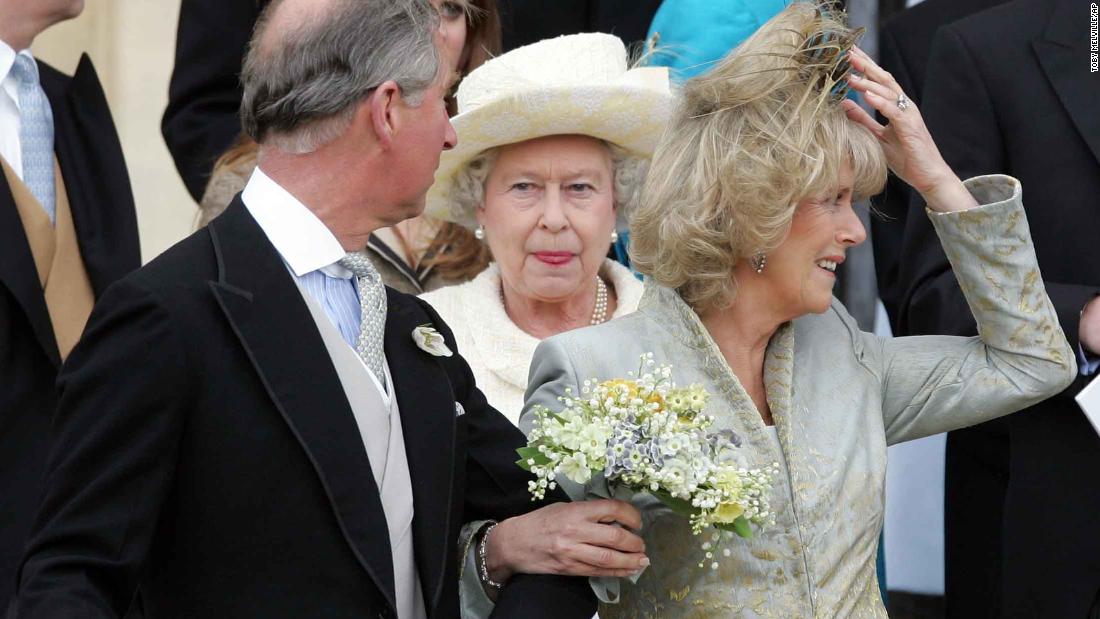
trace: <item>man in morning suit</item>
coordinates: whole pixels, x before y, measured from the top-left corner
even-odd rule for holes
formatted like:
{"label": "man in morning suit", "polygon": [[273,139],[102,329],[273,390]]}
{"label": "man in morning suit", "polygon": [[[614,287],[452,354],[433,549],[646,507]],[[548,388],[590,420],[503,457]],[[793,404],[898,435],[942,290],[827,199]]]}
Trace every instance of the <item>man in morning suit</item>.
{"label": "man in morning suit", "polygon": [[[1100,290],[1100,261],[1095,260],[1096,233],[1100,228],[1100,116],[1100,78],[1089,72],[1088,3],[1077,0],[1013,0],[940,28],[936,36],[928,64],[922,112],[948,164],[963,177],[1002,172],[1022,180],[1025,204],[1044,283],[1072,345],[1081,352],[1080,368],[1087,373],[1100,343],[1094,328]],[[949,617],[1067,618],[1088,616],[1100,586],[1100,441],[1072,398],[1088,381],[1084,376],[1063,393],[1007,420],[1007,448],[996,452],[983,446],[948,444],[948,500],[952,500],[950,469],[953,449],[971,454],[975,471],[959,492],[978,496],[1000,491],[1003,514],[988,514],[979,506],[960,517],[1003,527],[999,533],[1000,586],[995,590],[978,589],[961,607],[948,579]],[[900,272],[909,289],[901,305],[900,321],[908,333],[975,335],[974,322],[920,204],[911,205]],[[1001,487],[986,487],[980,480],[983,476]],[[979,543],[970,553],[984,553]]]}
{"label": "man in morning suit", "polygon": [[72,78],[33,58],[28,48],[37,35],[52,25],[81,13],[83,0],[0,0],[0,269],[0,613],[6,607],[15,587],[15,576],[38,503],[48,451],[48,431],[58,401],[54,384],[60,367],[80,335],[95,301],[113,281],[141,265],[134,204],[125,162],[107,103],[91,60],[83,55]]}
{"label": "man in morning suit", "polygon": [[[513,463],[525,437],[487,403],[455,348],[451,332],[426,303],[384,287],[361,251],[371,231],[420,213],[441,152],[457,141],[443,105],[448,85],[436,48],[439,19],[428,0],[275,0],[260,19],[244,66],[241,117],[246,132],[260,144],[258,170],[222,217],[111,287],[94,309],[87,330],[62,372],[54,445],[47,469],[46,489],[21,571],[13,616],[22,619],[121,617],[138,586],[149,618],[448,619],[459,615],[457,533],[464,521],[507,518],[534,509],[527,487],[530,476]],[[596,604],[586,579],[516,575],[506,582],[493,611],[497,617],[591,617]],[[435,329],[446,344],[427,345],[413,336]]]}

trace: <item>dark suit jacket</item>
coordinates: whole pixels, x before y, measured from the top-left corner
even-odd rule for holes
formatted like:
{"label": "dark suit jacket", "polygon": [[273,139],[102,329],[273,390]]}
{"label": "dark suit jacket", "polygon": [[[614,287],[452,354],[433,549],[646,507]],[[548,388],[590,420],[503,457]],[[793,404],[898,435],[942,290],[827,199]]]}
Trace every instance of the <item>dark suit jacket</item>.
{"label": "dark suit jacket", "polygon": [[501,15],[503,47],[506,51],[544,39],[569,34],[585,32],[602,32],[616,35],[628,45],[644,41],[654,15],[661,4],[661,0],[556,0],[549,2],[542,0],[499,0],[498,5]]}
{"label": "dark suit jacket", "polygon": [[[1071,345],[1077,346],[1079,312],[1100,290],[1100,260],[1095,259],[1096,234],[1100,227],[1100,113],[1100,80],[1088,72],[1087,6],[1079,0],[1015,0],[941,28],[932,47],[922,112],[946,159],[960,177],[999,172],[1014,175],[1023,182],[1025,204],[1044,282]],[[1085,382],[1079,379],[1066,393],[1009,418],[1010,468],[1004,520],[1003,617],[1084,617],[1100,585],[1100,485],[1100,441],[1071,398]],[[903,332],[972,335],[976,327],[920,203],[912,205],[907,225],[901,274],[908,286],[899,318]]]}
{"label": "dark suit jacket", "polygon": [[269,0],[182,0],[178,25],[174,67],[169,87],[169,103],[162,120],[162,133],[179,172],[189,192],[197,203],[201,198],[215,162],[242,132],[238,115],[242,94],[239,78],[243,59],[256,19]]}
{"label": "dark suit jacket", "polygon": [[[221,217],[109,289],[96,307],[85,335],[64,367],[47,487],[21,572],[17,618],[120,617],[139,584],[148,618],[227,617],[239,619],[395,617],[392,562],[382,505],[356,422],[314,321],[280,257],[238,198]],[[462,357],[434,357],[418,348],[410,335],[418,325],[433,324],[455,350],[452,332],[425,302],[389,289],[385,349],[402,415],[414,500],[413,540],[429,618],[457,617],[457,535],[464,521],[507,518],[535,508],[526,489],[530,476],[516,465],[515,449],[526,443],[522,434],[487,403]],[[596,603],[584,578],[518,578],[496,610],[498,616],[591,618]],[[456,401],[466,412],[456,418]]]}
{"label": "dark suit jacket", "polygon": [[[38,502],[47,452],[47,436],[56,401],[54,383],[60,366],[59,353],[30,247],[7,182],[0,174],[0,506],[0,609],[4,608],[14,588],[15,574]],[[98,297],[111,283],[141,264],[133,197],[123,155],[106,100],[91,61],[83,55],[72,79],[40,61],[40,81],[52,108],[55,132],[55,151],[63,175],[81,254],[94,292]]]}
{"label": "dark suit jacket", "polygon": [[[921,103],[928,59],[934,34],[939,27],[998,4],[1004,0],[926,0],[890,19],[879,33],[879,64],[892,74],[902,89],[917,105]],[[911,196],[911,188],[891,173],[884,191],[872,201],[883,217],[872,217],[871,221],[874,256],[878,290],[896,335],[907,335],[898,330],[897,316],[900,297],[905,293],[905,286],[898,276],[904,230]]]}

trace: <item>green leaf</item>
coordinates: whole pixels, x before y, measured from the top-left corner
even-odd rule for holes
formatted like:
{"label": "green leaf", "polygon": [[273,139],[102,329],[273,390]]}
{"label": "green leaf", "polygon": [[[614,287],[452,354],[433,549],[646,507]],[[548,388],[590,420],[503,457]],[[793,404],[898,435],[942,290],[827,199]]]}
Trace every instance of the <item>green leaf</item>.
{"label": "green leaf", "polygon": [[522,459],[516,463],[522,468],[529,471],[531,466],[526,461],[533,460],[536,465],[545,465],[551,462],[549,458],[539,451],[537,446],[529,446],[516,449],[516,452]]}
{"label": "green leaf", "polygon": [[736,519],[733,523],[725,524],[715,524],[714,526],[720,530],[732,532],[745,539],[751,539],[754,534],[750,524],[748,520],[742,516]]}
{"label": "green leaf", "polygon": [[733,527],[736,534],[745,539],[749,539],[753,537],[753,532],[749,522],[744,516],[740,516],[733,522]]}
{"label": "green leaf", "polygon": [[651,494],[657,498],[674,512],[684,516],[690,516],[699,513],[698,509],[692,506],[690,502],[685,500],[674,497],[670,494],[664,491],[650,491]]}

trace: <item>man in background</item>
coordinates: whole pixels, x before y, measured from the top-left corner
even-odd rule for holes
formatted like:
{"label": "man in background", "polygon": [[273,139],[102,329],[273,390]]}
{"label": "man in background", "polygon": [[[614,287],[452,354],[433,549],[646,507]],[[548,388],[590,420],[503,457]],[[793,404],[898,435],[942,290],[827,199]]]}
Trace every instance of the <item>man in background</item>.
{"label": "man in background", "polygon": [[89,58],[83,55],[72,78],[34,58],[29,49],[35,38],[54,24],[80,15],[84,0],[0,0],[0,274],[0,613],[13,593],[15,574],[38,503],[48,449],[48,433],[57,403],[54,384],[60,367],[81,334],[95,300],[114,281],[140,265],[138,234],[130,183],[115,127],[99,80]]}
{"label": "man in background", "polygon": [[[1025,206],[1045,285],[1070,343],[1083,355],[1078,364],[1087,373],[1100,346],[1100,336],[1091,329],[1100,306],[1094,299],[1100,291],[1100,262],[1093,259],[1100,222],[1100,113],[1100,78],[1089,72],[1088,3],[1077,0],[1013,0],[940,28],[932,45],[921,111],[948,164],[962,177],[996,173],[1012,174],[1022,182]],[[948,533],[947,613],[950,618],[999,617],[1085,617],[1095,604],[1100,578],[1100,441],[1072,398],[1086,383],[1084,376],[1062,394],[1011,417],[1003,426],[985,424],[948,436],[947,520],[968,523],[962,533]],[[900,303],[898,322],[904,334],[975,335],[974,322],[921,204],[913,202],[906,227],[899,273],[908,288]],[[951,575],[955,568],[973,570],[962,582]]]}

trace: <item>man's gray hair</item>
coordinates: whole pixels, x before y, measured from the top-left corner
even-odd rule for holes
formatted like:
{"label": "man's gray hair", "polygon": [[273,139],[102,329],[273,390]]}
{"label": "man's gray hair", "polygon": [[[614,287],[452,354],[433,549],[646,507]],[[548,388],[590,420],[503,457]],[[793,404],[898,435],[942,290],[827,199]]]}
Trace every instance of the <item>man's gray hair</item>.
{"label": "man's gray hair", "polygon": [[241,80],[243,92],[240,115],[244,132],[259,144],[270,141],[279,149],[298,154],[311,152],[342,135],[350,124],[357,105],[384,81],[395,80],[407,104],[420,105],[425,90],[433,84],[439,75],[440,60],[434,39],[439,17],[428,0],[331,0],[317,15],[277,35],[277,40],[265,35],[271,16],[283,2],[272,2],[256,26],[245,58]]}

